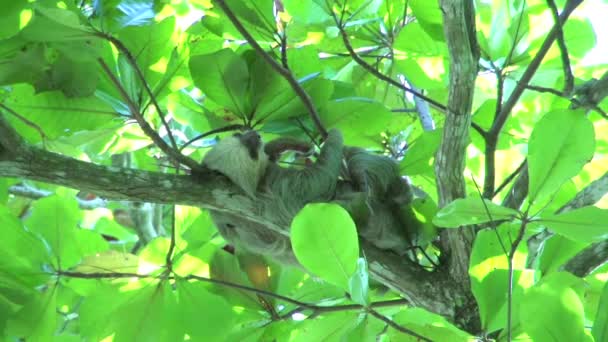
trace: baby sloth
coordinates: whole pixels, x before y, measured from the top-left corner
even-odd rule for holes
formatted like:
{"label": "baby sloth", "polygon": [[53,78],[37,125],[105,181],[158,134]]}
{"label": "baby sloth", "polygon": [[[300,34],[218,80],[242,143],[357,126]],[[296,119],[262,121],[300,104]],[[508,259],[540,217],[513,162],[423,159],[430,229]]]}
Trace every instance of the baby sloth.
{"label": "baby sloth", "polygon": [[[265,146],[257,132],[250,131],[223,139],[214,146],[203,159],[203,165],[226,176],[244,191],[253,201],[259,216],[283,228],[286,234],[278,234],[262,224],[240,216],[212,210],[210,214],[221,235],[232,244],[255,253],[267,255],[279,261],[291,264],[298,264],[291,248],[288,233],[292,219],[306,204],[316,202],[332,202],[342,205],[349,213],[355,222],[360,236],[380,248],[392,250],[402,255],[407,252],[411,239],[408,232],[413,230],[409,206],[412,196],[409,184],[400,177],[396,163],[387,157],[377,156],[360,149],[349,147],[344,148],[341,133],[335,129],[330,131],[316,162],[300,169],[282,167],[275,162],[280,152],[284,151],[285,140],[278,139]],[[340,180],[343,158],[346,162],[346,171]]]}

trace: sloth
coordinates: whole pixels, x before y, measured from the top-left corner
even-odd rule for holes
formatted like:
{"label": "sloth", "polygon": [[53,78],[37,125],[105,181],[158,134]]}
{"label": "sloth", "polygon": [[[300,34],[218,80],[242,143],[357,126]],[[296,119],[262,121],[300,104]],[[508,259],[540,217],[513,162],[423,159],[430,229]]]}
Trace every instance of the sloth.
{"label": "sloth", "polygon": [[210,209],[210,215],[220,234],[231,244],[254,253],[266,255],[286,264],[298,264],[291,248],[288,231],[293,218],[307,203],[326,202],[339,204],[347,210],[356,224],[359,236],[379,248],[393,251],[401,255],[407,253],[411,246],[412,236],[418,223],[409,205],[413,199],[410,185],[400,176],[397,164],[390,158],[372,154],[362,149],[351,147],[344,147],[341,133],[333,128],[329,133],[315,162],[300,169],[283,167],[277,163],[281,152],[303,146],[281,137],[264,145],[259,134],[252,130],[221,139],[203,158],[203,166],[226,176],[244,192],[255,204],[257,213],[263,218],[280,226],[286,234],[278,234],[261,224],[240,216]]}

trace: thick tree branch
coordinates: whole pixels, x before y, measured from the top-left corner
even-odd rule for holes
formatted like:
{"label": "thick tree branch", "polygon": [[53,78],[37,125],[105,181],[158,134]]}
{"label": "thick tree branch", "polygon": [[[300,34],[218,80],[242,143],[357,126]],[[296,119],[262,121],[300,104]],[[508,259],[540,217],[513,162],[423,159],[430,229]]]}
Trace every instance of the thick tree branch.
{"label": "thick tree branch", "polygon": [[[210,173],[198,174],[194,176],[182,176],[96,165],[42,150],[22,144],[22,140],[0,115],[0,177],[11,177],[31,179],[88,191],[106,199],[189,205],[231,214],[267,227],[270,234],[288,235],[287,229],[265,217],[259,217],[260,207],[265,205],[262,199],[251,200],[224,177],[218,174]],[[452,282],[445,280],[442,273],[425,271],[417,265],[397,255],[363,243],[363,253],[368,259],[372,276],[409,299],[415,304],[449,318],[455,319],[454,302],[451,294],[455,291]]]}
{"label": "thick tree branch", "polygon": [[[469,141],[469,131],[471,123],[471,111],[474,89],[474,85],[478,69],[479,52],[476,37],[474,4],[472,0],[442,0],[440,4],[443,16],[444,28],[450,59],[450,79],[446,117],[443,132],[443,138],[436,156],[435,168],[440,208],[454,200],[465,196],[465,186],[464,173],[466,151]],[[446,229],[441,232],[441,253],[448,256],[448,263],[449,273],[459,287],[464,301],[460,306],[462,318],[469,331],[478,331],[479,324],[476,303],[470,292],[470,282],[468,274],[469,259],[475,235],[473,228],[467,227],[457,229]]]}
{"label": "thick tree branch", "polygon": [[581,277],[587,276],[595,270],[608,262],[608,241],[604,241],[595,243],[584,249],[566,263],[563,267],[563,269],[574,274],[575,275]]}

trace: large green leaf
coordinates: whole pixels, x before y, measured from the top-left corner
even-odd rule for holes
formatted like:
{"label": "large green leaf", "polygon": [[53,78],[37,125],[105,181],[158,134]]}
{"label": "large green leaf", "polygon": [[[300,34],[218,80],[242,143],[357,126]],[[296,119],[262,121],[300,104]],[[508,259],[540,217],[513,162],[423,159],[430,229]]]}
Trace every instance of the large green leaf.
{"label": "large green leaf", "polygon": [[525,294],[521,302],[520,313],[520,323],[528,335],[535,341],[592,341],[591,337],[585,333],[584,310],[583,305],[579,296],[573,287],[583,287],[582,280],[568,273],[561,272],[549,275]]}
{"label": "large green leaf", "polygon": [[450,203],[439,211],[433,220],[434,224],[440,227],[447,228],[457,228],[464,225],[478,224],[487,222],[503,220],[512,220],[518,216],[518,211],[498,205],[486,199],[482,202],[478,197],[468,197],[463,199],[458,199]]}
{"label": "large green leaf", "polygon": [[601,297],[592,331],[595,341],[608,341],[608,282],[606,282]]}
{"label": "large green leaf", "polygon": [[545,225],[553,231],[570,239],[576,241],[591,243],[601,241],[608,239],[608,225],[605,223],[608,222],[608,209],[601,209],[593,206],[589,206],[570,211],[562,214],[552,215],[544,215],[539,222]]}
{"label": "large green leaf", "polygon": [[572,240],[567,238],[562,235],[554,235],[544,242],[541,255],[537,267],[541,274],[545,275],[559,270],[564,263],[583,249],[587,244]]}
{"label": "large green leaf", "polygon": [[294,252],[299,262],[312,273],[345,290],[349,290],[349,280],[355,271],[359,252],[358,238],[355,224],[347,211],[337,204],[307,204],[295,217],[291,225],[291,240]]}
{"label": "large green leaf", "polygon": [[241,117],[245,117],[250,114],[250,105],[247,100],[248,96],[249,72],[246,62],[237,54],[229,49],[224,49],[211,54],[193,56],[190,58],[189,67],[195,85],[199,88],[212,100]]}
{"label": "large green leaf", "polygon": [[127,291],[116,291],[115,289],[99,287],[100,291],[93,296],[89,297],[83,302],[82,311],[83,330],[92,338],[96,340],[113,333],[113,341],[175,341],[183,339],[183,331],[180,321],[182,317],[178,310],[175,296],[175,292],[170,284],[164,283],[153,283],[138,289]]}
{"label": "large green leaf", "polygon": [[54,285],[45,290],[42,294],[38,293],[30,298],[28,302],[17,312],[15,316],[9,319],[7,323],[7,332],[9,336],[17,336],[27,340],[38,341],[48,341],[52,340],[58,324],[58,319],[56,303],[58,289]]}
{"label": "large green leaf", "polygon": [[[394,322],[402,326],[434,341],[468,341],[474,338],[471,335],[459,329],[439,315],[430,312],[423,309],[414,307],[405,309],[398,313],[393,318]],[[391,328],[387,331],[392,341],[415,341],[418,339],[408,339],[406,335],[395,329]]]}
{"label": "large green leaf", "polygon": [[194,340],[209,341],[222,341],[227,331],[230,331],[234,324],[235,318],[235,313],[224,299],[214,294],[210,293],[205,285],[201,283],[192,283],[185,281],[178,281],[177,284],[179,312],[184,329]]}
{"label": "large green leaf", "polygon": [[536,124],[531,136],[528,148],[529,187],[528,197],[530,201],[540,200],[552,194],[568,179],[579,173],[585,163],[590,161],[594,153],[595,142],[593,125],[582,111],[566,110],[559,110],[547,114]]}
{"label": "large green leaf", "polygon": [[21,16],[31,11],[29,8],[29,2],[26,0],[13,0],[2,4],[2,16],[0,22],[0,39],[4,39],[12,36],[18,33],[20,29]]}
{"label": "large green leaf", "polygon": [[66,269],[78,263],[83,256],[91,254],[95,252],[107,249],[106,243],[98,234],[88,231],[78,229],[77,225],[82,216],[75,198],[54,195],[38,200],[33,206],[33,210],[32,214],[26,221],[26,226],[32,231],[42,236],[45,240],[49,247],[55,266],[61,269]]}
{"label": "large green leaf", "polygon": [[[68,98],[59,92],[47,92],[35,95],[34,89],[26,85],[16,85],[5,104],[19,114],[35,124],[45,134],[47,138],[54,139],[60,136],[67,135],[78,131],[91,130],[115,126],[119,121],[113,124],[112,120],[117,117],[113,109],[101,100],[92,96],[81,98]],[[30,141],[37,142],[42,138],[39,131],[12,116],[7,117],[19,132]]]}
{"label": "large green leaf", "polygon": [[[469,273],[471,280],[471,289],[479,306],[482,328],[490,333],[506,327],[509,270],[507,254],[511,251],[510,236],[517,235],[519,227],[512,224],[502,224],[496,229],[485,229],[478,232],[474,243],[470,261]],[[530,287],[534,282],[535,271],[525,269],[526,249],[525,244],[520,244],[514,257],[513,264],[513,297],[514,307],[513,316],[517,318],[519,306],[524,289]]]}
{"label": "large green leaf", "polygon": [[72,11],[58,8],[49,8],[37,6],[34,12],[34,16],[25,28],[19,33],[27,40],[39,42],[53,42],[76,41],[83,41],[87,39],[94,39],[94,31],[81,23],[78,14]]}
{"label": "large green leaf", "polygon": [[357,261],[357,266],[356,271],[351,277],[349,283],[349,293],[351,298],[354,302],[365,306],[369,304],[369,277],[366,260],[363,258],[359,258]]}
{"label": "large green leaf", "polygon": [[419,136],[407,150],[404,158],[400,164],[400,170],[405,174],[410,176],[424,173],[432,169],[432,161],[441,141],[441,134],[440,130],[435,130],[430,132],[426,132]]}
{"label": "large green leaf", "polygon": [[330,101],[320,112],[323,123],[330,127],[339,128],[342,132],[346,141],[351,145],[364,146],[369,146],[371,142],[377,141],[380,133],[384,131],[391,119],[392,115],[388,109],[380,103],[363,98],[342,98]]}
{"label": "large green leaf", "polygon": [[297,330],[293,331],[293,341],[298,342],[323,341],[340,341],[344,334],[348,333],[357,323],[358,312],[349,311],[344,311],[324,315],[313,320],[307,320],[302,323]]}

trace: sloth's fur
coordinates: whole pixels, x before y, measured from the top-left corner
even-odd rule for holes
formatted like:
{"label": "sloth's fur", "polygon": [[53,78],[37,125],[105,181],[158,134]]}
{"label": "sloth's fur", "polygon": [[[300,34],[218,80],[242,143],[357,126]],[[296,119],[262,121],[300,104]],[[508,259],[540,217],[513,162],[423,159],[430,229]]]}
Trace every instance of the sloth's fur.
{"label": "sloth's fur", "polygon": [[[203,158],[203,164],[208,168],[222,173],[238,186],[252,199],[262,199],[256,202],[260,216],[278,225],[288,231],[293,218],[306,204],[314,202],[332,202],[342,205],[354,219],[360,236],[380,248],[392,250],[400,254],[405,254],[412,240],[408,232],[414,230],[410,205],[412,194],[409,184],[400,177],[396,163],[389,158],[371,154],[361,149],[343,146],[342,137],[339,131],[331,130],[315,163],[302,169],[284,168],[273,162],[278,156],[269,151],[280,151],[276,143],[270,142],[266,151],[258,133],[251,131],[223,139]],[[270,256],[279,261],[296,264],[287,234],[281,235],[260,224],[239,216],[211,210],[211,216],[221,235],[229,242],[252,252]],[[340,179],[343,158],[346,162],[346,171]]]}

